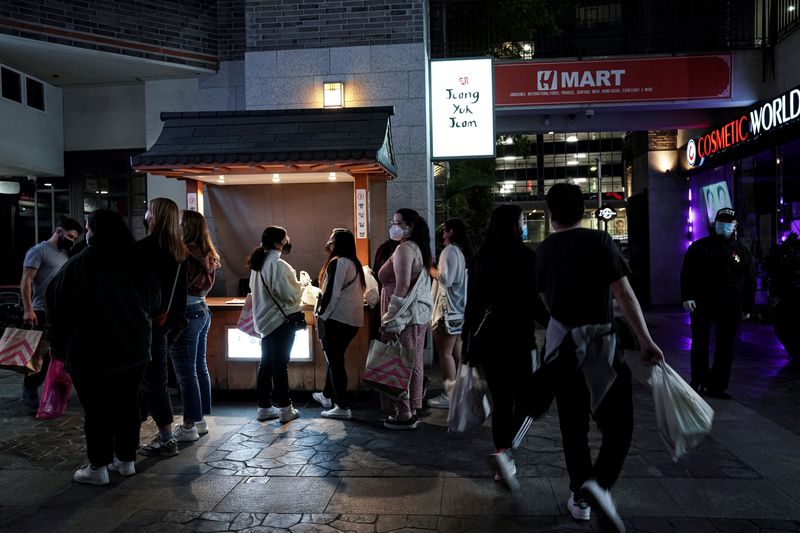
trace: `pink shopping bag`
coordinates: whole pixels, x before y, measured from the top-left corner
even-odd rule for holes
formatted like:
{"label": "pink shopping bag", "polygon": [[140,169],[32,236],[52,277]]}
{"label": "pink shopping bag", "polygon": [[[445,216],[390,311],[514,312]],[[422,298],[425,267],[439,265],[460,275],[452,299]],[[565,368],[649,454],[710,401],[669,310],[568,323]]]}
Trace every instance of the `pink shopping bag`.
{"label": "pink shopping bag", "polygon": [[260,338],[260,334],[256,332],[253,319],[252,302],[252,293],[248,293],[239,318],[237,322],[237,329],[251,336]]}
{"label": "pink shopping bag", "polygon": [[65,369],[63,361],[55,359],[51,359],[45,380],[36,419],[52,419],[60,417],[65,411],[70,393],[72,384],[71,378]]}

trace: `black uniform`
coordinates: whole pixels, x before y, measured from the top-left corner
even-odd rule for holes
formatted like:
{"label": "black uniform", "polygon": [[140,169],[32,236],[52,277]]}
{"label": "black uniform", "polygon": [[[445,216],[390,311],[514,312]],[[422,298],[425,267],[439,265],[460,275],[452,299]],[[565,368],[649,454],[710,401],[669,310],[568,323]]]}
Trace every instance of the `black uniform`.
{"label": "black uniform", "polygon": [[[681,301],[694,300],[697,307],[691,314],[692,345],[691,350],[691,379],[693,388],[706,386],[710,392],[724,392],[727,388],[731,370],[735,337],[742,313],[752,314],[756,288],[754,264],[751,255],[745,247],[733,238],[725,238],[718,235],[712,235],[694,242],[687,251],[681,273]],[[713,365],[709,371],[708,353],[711,326],[716,324],[716,346]]]}

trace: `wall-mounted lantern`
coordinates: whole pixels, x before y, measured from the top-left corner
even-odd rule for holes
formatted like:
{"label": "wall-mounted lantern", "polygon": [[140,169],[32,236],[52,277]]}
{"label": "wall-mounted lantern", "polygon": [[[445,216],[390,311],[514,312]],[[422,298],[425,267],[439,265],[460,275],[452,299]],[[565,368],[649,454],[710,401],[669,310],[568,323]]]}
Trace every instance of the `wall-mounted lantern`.
{"label": "wall-mounted lantern", "polygon": [[325,82],[323,85],[323,104],[324,108],[339,108],[344,107],[344,84],[341,82]]}

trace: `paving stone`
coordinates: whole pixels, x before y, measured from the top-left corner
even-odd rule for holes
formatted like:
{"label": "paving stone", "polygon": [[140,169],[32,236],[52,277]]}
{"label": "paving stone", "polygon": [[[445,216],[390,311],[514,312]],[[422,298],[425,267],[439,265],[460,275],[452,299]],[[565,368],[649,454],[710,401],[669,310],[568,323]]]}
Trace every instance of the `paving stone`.
{"label": "paving stone", "polygon": [[210,532],[227,531],[231,528],[229,522],[224,522],[209,520],[197,519],[187,524],[193,531],[202,532]]}
{"label": "paving stone", "polygon": [[260,452],[260,448],[247,448],[247,449],[235,451],[226,456],[225,461],[246,461],[255,457]]}
{"label": "paving stone", "polygon": [[259,513],[239,513],[233,521],[230,528],[232,531],[237,531],[259,525],[261,525],[266,515]]}
{"label": "paving stone", "polygon": [[396,530],[405,526],[407,522],[407,517],[404,515],[381,515],[377,517],[376,526],[376,533],[384,533]]}
{"label": "paving stone", "polygon": [[334,528],[329,525],[325,524],[307,523],[301,523],[291,527],[290,530],[293,533],[341,533],[340,530]]}
{"label": "paving stone", "polygon": [[438,525],[438,516],[428,515],[409,515],[407,518],[407,528],[414,528],[430,530],[437,529]]}
{"label": "paving stone", "polygon": [[270,513],[263,519],[262,525],[278,528],[283,528],[287,529],[292,526],[300,522],[303,517],[303,514],[292,514]]}
{"label": "paving stone", "polygon": [[159,514],[163,514],[163,520],[168,522],[183,523],[188,523],[196,519],[205,514],[198,511],[191,511],[179,510],[177,511],[167,511],[165,514],[154,511],[146,511]]}
{"label": "paving stone", "polygon": [[375,523],[363,523],[349,522],[340,520],[336,520],[328,524],[338,531],[344,531],[356,533],[375,533]]}
{"label": "paving stone", "polygon": [[302,523],[329,524],[338,518],[339,516],[338,514],[324,513],[310,513],[308,514],[304,514],[301,520]]}

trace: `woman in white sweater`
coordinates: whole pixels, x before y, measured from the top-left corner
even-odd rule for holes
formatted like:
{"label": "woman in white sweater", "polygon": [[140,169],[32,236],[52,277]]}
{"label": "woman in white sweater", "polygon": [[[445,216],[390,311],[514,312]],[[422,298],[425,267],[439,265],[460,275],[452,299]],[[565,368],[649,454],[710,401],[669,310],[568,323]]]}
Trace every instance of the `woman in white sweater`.
{"label": "woman in white sweater", "polygon": [[313,398],[327,409],[321,413],[323,417],[345,419],[352,418],[347,395],[347,377],[344,357],[349,344],[363,325],[365,278],[362,266],[356,255],[356,247],[354,234],[346,229],[337,228],[333,230],[326,246],[328,256],[319,276],[319,281],[322,292],[317,309],[318,323],[318,330],[328,365],[324,391],[313,393]]}
{"label": "woman in white sweater", "polygon": [[[455,380],[457,369],[461,361],[462,344],[461,340],[467,289],[467,267],[473,256],[472,248],[464,223],[459,219],[447,219],[442,226],[442,238],[444,246],[437,265],[431,272],[433,278],[437,280],[432,321],[434,345],[438,356],[442,377],[444,383]],[[443,392],[440,396],[429,399],[427,403],[429,407],[447,409],[451,405],[448,396]]]}
{"label": "woman in white sweater", "polygon": [[286,231],[283,227],[269,226],[262,233],[261,245],[252,252],[248,260],[248,265],[251,269],[250,286],[252,293],[253,314],[255,329],[261,336],[262,355],[257,378],[258,407],[256,418],[260,421],[279,418],[281,422],[287,422],[299,416],[299,412],[293,407],[289,394],[288,365],[295,336],[294,326],[286,320],[287,316],[302,310],[301,296],[304,286],[298,281],[295,270],[281,257],[291,252],[291,241]]}

